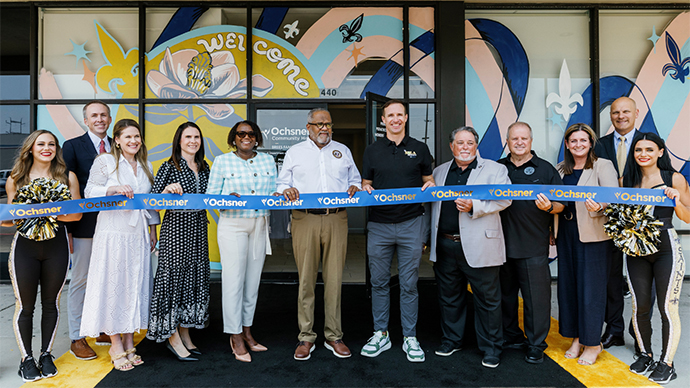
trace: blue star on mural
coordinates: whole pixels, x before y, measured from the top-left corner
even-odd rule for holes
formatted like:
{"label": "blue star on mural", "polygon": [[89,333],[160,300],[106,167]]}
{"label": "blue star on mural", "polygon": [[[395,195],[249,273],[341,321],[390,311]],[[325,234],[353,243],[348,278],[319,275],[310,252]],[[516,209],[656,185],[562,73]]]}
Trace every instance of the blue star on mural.
{"label": "blue star on mural", "polygon": [[553,107],[550,107],[549,110],[551,114],[551,116],[547,118],[547,121],[551,121],[552,127],[556,127],[557,126],[562,130],[564,129],[563,128],[561,124],[564,122],[561,115],[555,113]]}
{"label": "blue star on mural", "polygon": [[652,35],[646,40],[650,40],[653,44],[654,48],[654,53],[656,53],[656,44],[658,40],[659,38],[660,40],[660,36],[657,35],[655,30],[655,26],[653,26],[653,31]]}
{"label": "blue star on mural", "polygon": [[84,47],[87,42],[82,43],[84,44],[79,45],[75,43],[70,39],[71,44],[72,42],[73,49],[72,51],[64,54],[65,55],[74,55],[76,58],[75,69],[76,67],[77,69],[79,60],[82,59],[82,58],[91,62],[91,61],[87,56],[87,54],[91,53],[93,51],[87,51]]}

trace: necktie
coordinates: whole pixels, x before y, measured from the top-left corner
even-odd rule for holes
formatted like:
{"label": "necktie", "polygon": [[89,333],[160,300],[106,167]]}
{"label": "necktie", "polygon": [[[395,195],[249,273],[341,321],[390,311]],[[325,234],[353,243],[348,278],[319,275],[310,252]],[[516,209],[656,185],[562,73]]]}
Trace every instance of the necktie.
{"label": "necktie", "polygon": [[625,144],[626,139],[625,137],[621,137],[619,143],[617,151],[617,155],[616,155],[618,167],[619,177],[622,177],[624,172],[627,154],[627,150]]}
{"label": "necktie", "polygon": [[99,150],[98,148],[99,154],[106,153],[105,144],[104,140],[101,140],[99,144]]}

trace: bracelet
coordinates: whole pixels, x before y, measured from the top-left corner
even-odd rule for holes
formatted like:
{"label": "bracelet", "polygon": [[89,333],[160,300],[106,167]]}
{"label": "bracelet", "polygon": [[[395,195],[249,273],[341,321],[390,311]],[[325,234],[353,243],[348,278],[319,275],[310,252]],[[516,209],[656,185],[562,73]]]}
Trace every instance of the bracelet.
{"label": "bracelet", "polygon": [[551,203],[551,205],[549,209],[548,208],[547,213],[551,213],[552,212],[554,208],[553,203]]}

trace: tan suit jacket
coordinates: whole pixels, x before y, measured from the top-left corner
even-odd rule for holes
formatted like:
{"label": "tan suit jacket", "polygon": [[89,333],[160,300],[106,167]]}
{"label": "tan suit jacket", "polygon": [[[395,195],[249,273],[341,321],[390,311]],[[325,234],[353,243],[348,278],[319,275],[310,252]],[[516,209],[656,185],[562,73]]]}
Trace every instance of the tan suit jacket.
{"label": "tan suit jacket", "polygon": [[[603,226],[607,220],[602,211],[598,212],[591,212],[586,209],[585,202],[576,202],[575,206],[580,240],[583,243],[609,240],[610,238],[606,233]],[[591,169],[584,169],[576,186],[588,186],[619,187],[618,182],[618,175],[612,162],[606,159],[598,158]],[[556,167],[562,178],[563,176],[563,166],[564,162],[560,162]],[[555,218],[555,231],[558,232],[558,215]],[[603,206],[607,205],[604,202]]]}

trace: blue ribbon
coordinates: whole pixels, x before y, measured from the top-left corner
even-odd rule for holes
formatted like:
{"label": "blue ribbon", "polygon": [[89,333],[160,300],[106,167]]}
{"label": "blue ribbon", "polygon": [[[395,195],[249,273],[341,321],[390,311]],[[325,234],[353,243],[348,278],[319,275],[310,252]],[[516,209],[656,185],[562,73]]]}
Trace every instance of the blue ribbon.
{"label": "blue ribbon", "polygon": [[283,196],[241,196],[194,194],[136,194],[133,199],[122,196],[112,196],[30,205],[0,205],[0,219],[4,220],[112,210],[152,209],[157,210],[180,209],[294,209],[376,206],[445,201],[460,198],[478,200],[535,200],[540,192],[553,201],[575,201],[580,202],[590,198],[597,202],[654,205],[658,206],[675,207],[675,202],[671,200],[660,189],[639,189],[604,187],[535,185],[469,185],[467,186],[441,186],[429,188],[423,191],[419,188],[411,188],[376,190],[370,194],[364,191],[358,192],[351,198],[345,193],[301,194],[297,201],[287,201]]}

